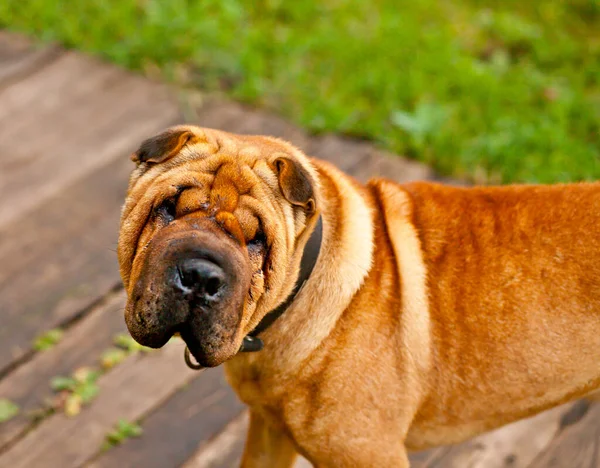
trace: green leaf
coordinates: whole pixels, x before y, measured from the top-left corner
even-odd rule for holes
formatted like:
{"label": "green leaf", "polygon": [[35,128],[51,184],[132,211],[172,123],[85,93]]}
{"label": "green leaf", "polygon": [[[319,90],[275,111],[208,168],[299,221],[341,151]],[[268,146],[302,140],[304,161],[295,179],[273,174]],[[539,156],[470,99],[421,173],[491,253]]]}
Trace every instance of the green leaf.
{"label": "green leaf", "polygon": [[80,384],[88,383],[92,383],[96,381],[101,374],[99,371],[92,369],[88,367],[81,367],[74,371],[73,376],[74,380]]}
{"label": "green leaf", "polygon": [[56,345],[63,337],[64,333],[61,329],[52,329],[37,338],[34,342],[33,346],[36,351],[44,351],[50,349]]}
{"label": "green leaf", "polygon": [[65,414],[69,416],[76,416],[81,410],[82,406],[93,400],[99,392],[99,388],[96,383],[96,381],[102,372],[86,367],[80,367],[73,372],[72,377],[65,377],[61,376],[55,377],[51,380],[51,386],[55,391],[66,392],[66,395],[62,395],[64,403],[61,403],[56,406],[64,409]]}
{"label": "green leaf", "polygon": [[83,403],[88,403],[96,397],[99,392],[99,388],[96,384],[91,382],[87,382],[87,383],[79,385],[73,393],[80,396]]}
{"label": "green leaf", "polygon": [[149,352],[150,348],[145,347],[136,342],[132,337],[126,334],[120,334],[115,337],[114,342],[116,346],[125,350],[130,353],[135,353],[140,351]]}
{"label": "green leaf", "polygon": [[7,399],[0,399],[0,423],[6,422],[11,419],[18,414],[20,410],[18,405]]}
{"label": "green leaf", "polygon": [[131,423],[125,420],[121,419],[117,425],[117,430],[127,438],[132,437],[139,437],[142,433],[142,429],[139,425],[135,423]]}
{"label": "green leaf", "polygon": [[120,419],[117,424],[115,430],[107,434],[105,443],[102,448],[102,450],[106,450],[113,446],[118,445],[122,443],[126,440],[133,437],[138,437],[142,434],[143,430],[139,425],[135,423],[129,422],[123,419]]}
{"label": "green leaf", "polygon": [[128,354],[126,350],[117,348],[110,348],[103,353],[101,359],[101,364],[104,369],[109,369],[119,364],[126,358]]}
{"label": "green leaf", "polygon": [[59,376],[52,378],[51,383],[50,382],[51,388],[55,391],[60,391],[67,390],[72,391],[77,385],[77,381],[70,377]]}
{"label": "green leaf", "polygon": [[83,402],[81,397],[76,394],[70,394],[66,400],[64,406],[64,412],[67,416],[72,417],[78,415],[81,411],[82,406]]}
{"label": "green leaf", "polygon": [[107,442],[111,445],[117,445],[121,444],[123,440],[123,435],[116,431],[115,432],[109,433],[107,436]]}

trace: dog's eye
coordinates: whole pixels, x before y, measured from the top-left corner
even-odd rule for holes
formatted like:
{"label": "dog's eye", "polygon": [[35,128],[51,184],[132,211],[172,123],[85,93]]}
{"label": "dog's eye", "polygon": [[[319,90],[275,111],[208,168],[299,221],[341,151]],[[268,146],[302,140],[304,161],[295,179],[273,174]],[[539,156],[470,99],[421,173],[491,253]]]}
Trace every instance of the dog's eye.
{"label": "dog's eye", "polygon": [[164,224],[168,224],[175,220],[176,216],[177,197],[172,197],[163,201],[156,209],[156,215]]}
{"label": "dog's eye", "polygon": [[266,237],[264,233],[261,229],[258,229],[253,239],[252,239],[247,243],[248,247],[257,248],[255,247],[265,248],[266,246],[267,241]]}

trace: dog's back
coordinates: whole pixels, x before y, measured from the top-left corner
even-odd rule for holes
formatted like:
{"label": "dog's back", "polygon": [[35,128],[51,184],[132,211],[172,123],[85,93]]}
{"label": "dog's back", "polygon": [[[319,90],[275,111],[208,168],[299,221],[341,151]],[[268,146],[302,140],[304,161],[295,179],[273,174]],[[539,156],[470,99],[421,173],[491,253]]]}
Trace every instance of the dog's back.
{"label": "dog's back", "polygon": [[589,392],[600,385],[600,239],[600,184],[581,184],[546,186],[516,186],[464,189],[421,183],[403,186],[413,201],[413,222],[419,236],[426,268],[432,343],[432,366],[429,392],[416,417],[412,433],[433,443],[448,443],[526,416]]}

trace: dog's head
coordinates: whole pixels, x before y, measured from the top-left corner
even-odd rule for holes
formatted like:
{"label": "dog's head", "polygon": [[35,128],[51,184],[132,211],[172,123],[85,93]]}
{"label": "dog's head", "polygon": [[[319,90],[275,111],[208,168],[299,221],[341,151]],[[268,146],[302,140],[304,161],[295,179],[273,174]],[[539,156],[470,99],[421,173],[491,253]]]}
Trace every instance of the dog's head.
{"label": "dog's head", "polygon": [[179,125],[143,142],[132,158],[137,166],[131,176],[127,198],[122,213],[118,250],[121,275],[128,295],[125,317],[130,334],[142,345],[161,348],[176,332],[180,334],[199,363],[204,366],[216,366],[236,355],[243,339],[267,313],[283,302],[290,293],[297,277],[303,248],[318,217],[318,194],[316,173],[308,160],[301,152],[285,142],[269,137],[236,135],[190,126]]}

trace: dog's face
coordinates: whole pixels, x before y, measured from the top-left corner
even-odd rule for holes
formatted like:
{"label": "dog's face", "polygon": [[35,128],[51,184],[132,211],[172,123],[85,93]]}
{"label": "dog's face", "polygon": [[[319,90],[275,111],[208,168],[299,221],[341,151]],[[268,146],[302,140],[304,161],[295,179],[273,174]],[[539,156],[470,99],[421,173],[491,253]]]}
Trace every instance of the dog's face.
{"label": "dog's face", "polygon": [[236,354],[244,336],[252,330],[265,315],[286,299],[294,286],[304,245],[317,219],[318,194],[315,171],[304,155],[287,143],[269,137],[241,136],[189,126],[179,126],[145,141],[131,158],[138,164],[131,176],[127,198],[122,214],[118,250],[121,275],[128,295],[125,317],[130,334],[142,345],[161,348],[176,332],[180,334],[199,363],[204,366],[219,365]]}

